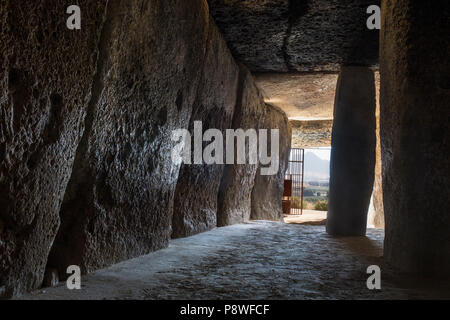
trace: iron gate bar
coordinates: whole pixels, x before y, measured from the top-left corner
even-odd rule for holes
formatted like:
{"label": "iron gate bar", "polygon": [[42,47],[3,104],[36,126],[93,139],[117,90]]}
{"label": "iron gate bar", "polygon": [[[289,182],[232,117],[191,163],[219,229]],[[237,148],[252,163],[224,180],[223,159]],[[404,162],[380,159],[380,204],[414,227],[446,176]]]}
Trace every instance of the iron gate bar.
{"label": "iron gate bar", "polygon": [[[297,215],[303,215],[304,185],[304,170],[305,150],[298,148],[292,148],[290,153],[289,162],[287,173],[285,179],[292,181],[292,193],[290,201],[291,203],[290,214]],[[296,207],[292,208],[293,201],[291,201],[297,197],[300,202],[300,208]]]}

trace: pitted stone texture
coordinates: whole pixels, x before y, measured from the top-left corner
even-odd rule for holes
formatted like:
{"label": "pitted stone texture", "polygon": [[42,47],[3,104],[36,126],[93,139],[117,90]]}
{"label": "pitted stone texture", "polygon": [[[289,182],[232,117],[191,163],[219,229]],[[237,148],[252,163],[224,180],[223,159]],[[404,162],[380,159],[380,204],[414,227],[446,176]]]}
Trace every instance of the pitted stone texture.
{"label": "pitted stone texture", "polygon": [[[253,188],[251,202],[251,220],[262,220],[283,221],[282,198],[284,190],[284,176],[288,165],[291,143],[291,136],[292,134],[288,119],[285,113],[279,108],[266,104],[267,110],[265,118],[263,122],[262,127],[269,130],[279,129],[279,156],[279,164],[277,173],[273,175],[261,175],[261,166],[259,167],[255,177],[255,184]],[[272,141],[268,138],[268,150],[270,150]],[[270,133],[268,130],[268,137],[270,137]]]}
{"label": "pitted stone texture", "polygon": [[83,130],[83,121],[91,95],[91,89],[96,68],[98,41],[107,1],[84,1],[83,26],[81,30],[71,31],[66,28],[66,11],[67,1],[57,0],[19,1],[7,0],[0,3],[0,95],[0,289],[0,296],[13,296],[38,287],[42,284],[47,257],[60,223],[58,214],[70,176],[76,149]]}
{"label": "pitted stone texture", "polygon": [[[251,212],[251,194],[254,186],[256,173],[258,168],[258,164],[249,164],[247,156],[247,164],[230,164],[225,166],[224,172],[219,191],[218,212],[217,222],[219,226],[224,226],[244,222],[249,220]],[[245,131],[249,129],[253,129],[257,130],[261,128],[268,110],[250,72],[244,66],[240,65],[240,71],[237,101],[233,118],[233,129],[241,129]],[[246,150],[248,150],[248,139],[246,139]]]}
{"label": "pitted stone texture", "polygon": [[300,121],[294,120],[290,122],[292,129],[292,148],[306,148],[327,147],[331,147],[331,139],[333,123],[333,120],[322,120]]}
{"label": "pitted stone texture", "polygon": [[388,263],[402,271],[429,275],[440,279],[450,275],[450,239],[449,235],[450,223],[450,161],[448,153],[450,146],[449,104],[450,96],[450,45],[447,32],[450,28],[450,6],[448,1],[438,0],[425,3],[409,0],[383,1],[383,7],[380,72],[381,76],[381,133],[383,168],[383,187],[386,228],[385,256]]}
{"label": "pitted stone texture", "polygon": [[49,259],[48,267],[56,267],[63,275],[68,265],[78,265],[85,273],[125,259],[141,255],[166,246],[169,240],[174,190],[180,167],[171,161],[171,152],[175,144],[171,139],[172,130],[187,128],[196,94],[205,53],[209,19],[209,13],[203,0],[184,1],[151,0],[146,2],[124,0],[109,2],[108,15],[101,43],[103,54],[96,89],[96,101],[86,122],[86,131],[78,150],[74,168],[61,212],[62,224]]}
{"label": "pitted stone texture", "polygon": [[248,66],[252,72],[262,72],[275,71],[279,72],[294,71],[339,71],[339,64],[376,65],[378,62],[379,31],[367,29],[366,21],[369,16],[366,11],[370,5],[380,5],[380,0],[268,0],[264,1],[252,0],[209,0],[212,13],[231,49],[237,59]]}
{"label": "pitted stone texture", "polygon": [[[193,108],[189,130],[192,136],[194,132],[194,121],[202,121],[203,132],[209,129],[220,129],[225,138],[225,130],[231,127],[233,114],[236,102],[239,68],[232,57],[226,44],[214,23],[210,23],[207,51],[205,62],[203,68],[202,78]],[[191,235],[209,230],[217,226],[217,210],[218,192],[223,172],[224,165],[218,164],[183,164],[181,168],[177,183],[174,201],[174,208],[172,224],[172,237],[177,238]],[[202,146],[208,145],[212,142],[204,142]],[[192,140],[192,152],[195,145]]]}

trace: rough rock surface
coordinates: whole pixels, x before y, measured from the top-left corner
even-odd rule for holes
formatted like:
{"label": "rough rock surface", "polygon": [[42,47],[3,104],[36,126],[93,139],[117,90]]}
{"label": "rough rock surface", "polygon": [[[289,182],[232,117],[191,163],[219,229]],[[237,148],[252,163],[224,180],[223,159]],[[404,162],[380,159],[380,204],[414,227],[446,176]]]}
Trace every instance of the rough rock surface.
{"label": "rough rock surface", "polygon": [[[251,195],[255,181],[255,176],[258,168],[258,164],[249,164],[247,158],[247,164],[227,164],[225,167],[219,191],[218,202],[218,211],[217,222],[218,226],[224,226],[244,222],[249,220],[251,212]],[[233,117],[232,128],[245,130],[250,129],[258,130],[263,122],[268,110],[250,72],[243,66],[239,64],[240,70],[237,99]],[[248,147],[248,139],[246,139],[246,144]]]}
{"label": "rough rock surface", "polygon": [[327,219],[327,232],[332,235],[353,236],[360,236],[365,235],[367,223],[367,217],[371,196],[373,189],[375,161],[376,137],[376,101],[374,73],[368,67],[342,67],[338,82],[336,97],[335,114],[333,127],[330,172],[329,208]]}
{"label": "rough rock surface", "polygon": [[290,122],[292,129],[292,148],[303,148],[326,147],[331,147],[331,138],[332,134],[333,120],[322,120],[300,121],[294,120]]}
{"label": "rough rock surface", "polygon": [[[164,247],[170,238],[174,197],[180,166],[172,162],[171,152],[176,143],[170,139],[172,130],[189,128],[193,120],[202,119],[211,127],[258,128],[267,114],[266,107],[250,73],[243,67],[236,66],[209,14],[207,4],[204,0],[178,1],[153,0],[89,1],[83,4],[82,30],[73,31],[66,28],[66,3],[44,0],[19,4],[11,0],[0,4],[1,41],[0,158],[0,296],[13,296],[41,286],[46,269],[50,285],[58,274],[63,280],[68,265],[79,265],[84,273]],[[203,197],[179,191],[184,208],[190,208],[185,217],[196,219],[202,198],[212,220],[184,233],[199,232],[214,227],[218,193],[225,223],[246,221],[250,214],[250,201],[257,165],[228,166],[225,179],[221,179],[223,167],[182,172],[188,190],[197,179],[204,181]],[[234,105],[240,106],[232,118]]]}
{"label": "rough rock surface", "polygon": [[100,58],[90,111],[86,121],[86,129],[78,149],[72,175],[64,200],[61,212],[62,223],[47,266],[57,268],[63,275],[68,265],[79,265],[83,273],[166,246],[169,240],[174,191],[180,167],[171,161],[171,151],[176,143],[171,141],[171,130],[188,127],[193,104],[196,94],[205,53],[209,16],[206,4],[202,0],[184,1],[151,0],[147,1],[109,1],[107,18],[100,43]]}
{"label": "rough rock surface", "polygon": [[76,31],[66,29],[66,1],[59,0],[47,1],[17,1],[9,0],[0,2],[0,165],[0,294],[9,297],[40,286],[43,280],[47,257],[60,223],[58,214],[70,176],[77,146],[83,131],[82,123],[92,95],[91,89],[96,68],[99,34],[103,21],[106,1],[85,1],[86,10],[83,15],[83,29]]}
{"label": "rough rock surface", "polygon": [[[257,171],[251,197],[251,214],[250,218],[253,220],[262,220],[283,221],[282,199],[284,188],[284,178],[288,163],[291,145],[291,128],[286,114],[279,108],[266,104],[268,109],[262,127],[273,130],[278,128],[280,137],[279,144],[279,168],[277,174],[273,175],[261,175],[261,167]],[[270,151],[270,143],[269,148]]]}
{"label": "rough rock surface", "polygon": [[385,257],[387,262],[402,271],[428,275],[441,278],[450,275],[450,239],[449,235],[450,223],[450,161],[448,153],[450,146],[450,127],[448,114],[450,97],[450,44],[448,38],[450,7],[448,1],[438,0],[425,3],[409,0],[383,1],[383,10],[382,27],[384,31],[381,38],[380,63],[381,85],[381,113],[384,205],[386,221]]}
{"label": "rough rock surface", "polygon": [[379,228],[384,228],[385,226],[384,208],[383,201],[382,173],[382,163],[381,150],[379,122],[379,118],[377,118],[377,144],[376,149],[375,172],[375,177],[372,196],[371,203],[372,208],[373,212],[369,212],[370,222],[374,227]]}
{"label": "rough rock surface", "polygon": [[[206,57],[201,80],[194,105],[189,128],[190,134],[194,133],[194,121],[202,121],[203,132],[210,128],[222,130],[222,134],[225,138],[225,130],[231,127],[233,114],[236,103],[239,68],[235,62],[226,44],[214,23],[210,23],[210,27],[208,41]],[[217,210],[218,192],[223,173],[224,165],[218,164],[183,164],[180,170],[175,193],[172,226],[172,237],[175,238],[187,236],[206,231],[217,226]],[[211,142],[204,142],[204,147]],[[194,146],[192,142],[192,151]]]}
{"label": "rough rock surface", "polygon": [[369,212],[369,224],[377,228],[384,228],[385,226],[384,210],[383,199],[382,176],[382,167],[381,144],[381,138],[380,115],[380,99],[379,95],[380,91],[380,76],[379,72],[375,72],[375,81],[377,97],[376,122],[376,154],[375,173],[375,177],[370,209]]}
{"label": "rough rock surface", "polygon": [[337,79],[339,74],[321,73],[304,74],[302,73],[263,73],[261,74],[256,74],[255,78],[258,86],[265,99],[266,103],[279,107],[285,112],[290,120],[329,120],[333,118],[334,103]]}
{"label": "rough rock surface", "polygon": [[237,59],[244,63],[254,72],[276,71],[280,72],[293,71],[338,71],[341,63],[364,65],[373,65],[378,63],[379,30],[369,30],[366,25],[366,21],[369,16],[366,11],[370,5],[379,5],[381,0],[264,0],[209,0],[212,13],[220,29]]}

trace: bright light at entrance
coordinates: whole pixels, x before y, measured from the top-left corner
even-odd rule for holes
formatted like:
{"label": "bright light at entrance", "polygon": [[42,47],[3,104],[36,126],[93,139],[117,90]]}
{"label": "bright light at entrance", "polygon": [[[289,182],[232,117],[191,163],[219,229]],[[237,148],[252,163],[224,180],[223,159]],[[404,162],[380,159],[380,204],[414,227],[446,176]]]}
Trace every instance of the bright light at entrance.
{"label": "bright light at entrance", "polygon": [[294,149],[291,149],[288,169],[285,176],[283,200],[283,213],[289,215],[303,215],[304,210],[323,211],[328,211],[328,202],[330,171],[330,158],[331,148]]}
{"label": "bright light at entrance", "polygon": [[328,198],[330,174],[330,158],[331,148],[313,148],[311,149],[305,149],[305,169],[304,178],[303,197],[304,201],[303,205],[305,209],[309,210],[324,211],[328,211]]}

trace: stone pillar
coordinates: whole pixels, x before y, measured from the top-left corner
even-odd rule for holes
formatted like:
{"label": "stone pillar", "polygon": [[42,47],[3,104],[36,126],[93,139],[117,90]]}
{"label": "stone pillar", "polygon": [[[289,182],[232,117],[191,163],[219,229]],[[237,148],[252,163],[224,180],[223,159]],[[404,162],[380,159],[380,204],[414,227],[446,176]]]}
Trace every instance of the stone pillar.
{"label": "stone pillar", "polygon": [[385,224],[383,204],[382,176],[382,164],[381,149],[380,126],[380,105],[379,101],[380,83],[380,76],[379,72],[375,72],[376,93],[377,97],[376,118],[376,153],[375,176],[372,197],[371,205],[369,211],[368,222],[368,226],[378,228],[385,229]]}
{"label": "stone pillar", "polygon": [[384,207],[386,220],[385,261],[399,271],[442,278],[450,275],[450,160],[449,156],[450,142],[449,104],[450,100],[450,44],[448,38],[450,7],[448,0],[437,0],[424,3],[411,0],[382,1],[382,28],[380,50],[381,96],[381,138],[382,150]]}
{"label": "stone pillar", "polygon": [[368,67],[354,67],[346,66],[341,69],[337,86],[335,103],[332,139],[330,178],[329,209],[327,223],[327,232],[332,235],[343,236],[360,236],[365,235],[367,223],[367,216],[371,195],[373,189],[376,141],[376,121],[375,117],[376,105],[374,73]]}

